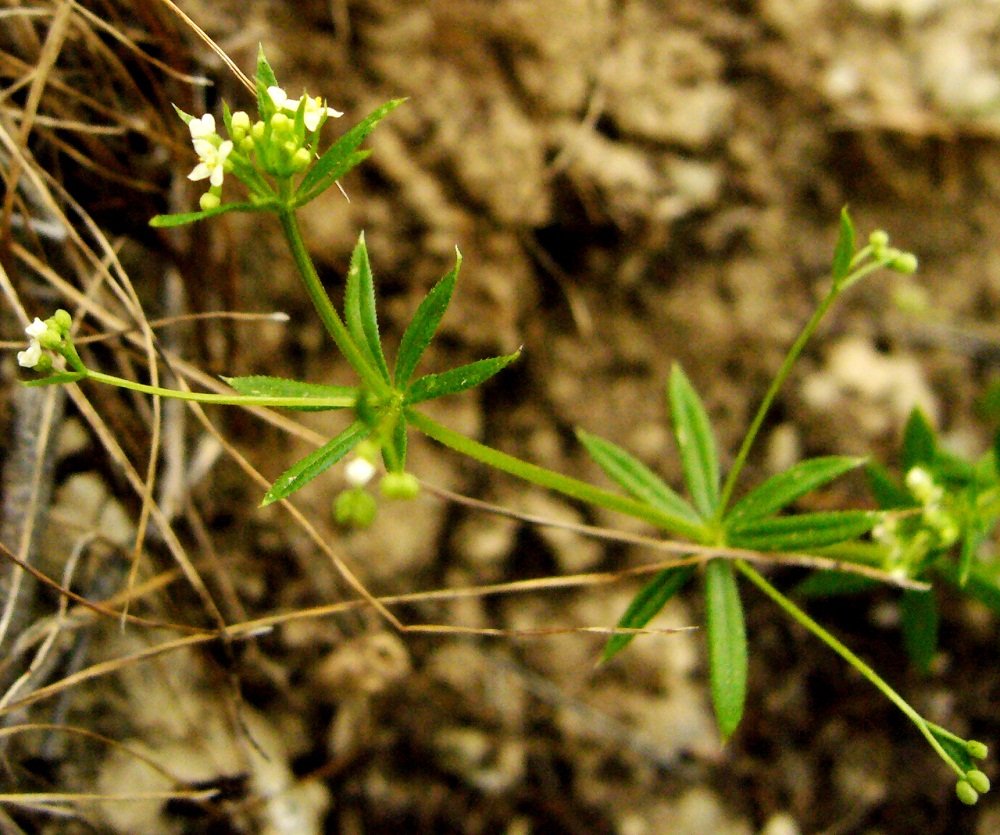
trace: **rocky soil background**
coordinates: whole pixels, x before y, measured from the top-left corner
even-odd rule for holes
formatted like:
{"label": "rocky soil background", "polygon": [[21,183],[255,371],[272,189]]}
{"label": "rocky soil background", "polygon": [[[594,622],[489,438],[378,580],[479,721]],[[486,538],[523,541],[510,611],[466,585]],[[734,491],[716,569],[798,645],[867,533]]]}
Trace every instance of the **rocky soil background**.
{"label": "rocky soil background", "polygon": [[[652,0],[376,0],[225,2],[186,4],[186,11],[248,72],[261,41],[286,90],[323,94],[354,121],[390,97],[410,97],[371,137],[372,157],[343,183],[303,211],[307,242],[332,293],[340,286],[357,233],[365,229],[390,344],[394,344],[423,294],[462,251],[462,278],[430,371],[524,346],[522,359],[483,389],[438,406],[439,419],[522,458],[604,484],[571,435],[578,425],[623,445],[678,485],[679,470],[665,417],[664,386],[672,363],[680,362],[708,403],[722,449],[732,455],[769,381],[818,298],[845,203],[863,235],[879,226],[922,260],[915,279],[882,276],[858,286],[832,314],[780,400],[747,476],[756,480],[807,455],[861,453],[890,462],[909,408],[921,404],[956,450],[978,454],[990,439],[973,406],[1000,359],[1000,6],[981,0],[779,0],[669,3]],[[18,721],[68,724],[102,734],[155,761],[158,772],[124,749],[79,734],[23,733],[8,756],[10,791],[155,792],[186,784],[225,789],[224,800],[76,804],[68,818],[10,806],[3,826],[43,832],[494,833],[768,833],[1000,833],[1000,803],[988,795],[972,810],[957,803],[953,780],[914,729],[858,677],[748,589],[751,671],[748,711],[738,735],[722,748],[707,699],[701,632],[642,638],[609,666],[594,670],[601,640],[580,633],[540,639],[394,635],[367,613],[289,622],[231,652],[186,647],[75,686],[16,715]],[[113,235],[151,317],[190,310],[287,311],[288,324],[213,322],[180,331],[171,347],[212,374],[263,373],[320,381],[348,381],[299,288],[273,218],[239,215],[183,235],[158,237],[144,227],[152,212],[195,205],[182,180],[193,160],[164,107],[165,146],[108,147],[159,187],[134,193],[79,178],[76,195]],[[387,595],[638,566],[656,555],[453,506],[425,492],[414,504],[384,505],[372,530],[347,534],[333,526],[329,504],[343,477],[330,471],[295,502],[374,594]],[[178,425],[183,487],[172,492],[179,535],[200,561],[229,623],[349,598],[326,558],[280,508],[255,509],[261,493],[194,419]],[[941,652],[929,677],[909,671],[899,642],[896,591],[817,604],[811,609],[935,721],[1000,749],[996,623],[986,611],[958,598],[944,600]],[[124,587],[127,566],[112,546],[130,547],[141,506],[73,405],[59,428],[54,490],[39,562],[55,578],[91,531],[110,543],[86,560],[103,598]],[[608,586],[408,604],[397,611],[406,622],[515,630],[614,624],[639,581]],[[593,512],[476,467],[412,438],[412,470],[430,483],[548,518],[639,530],[631,521]],[[62,652],[39,685],[178,636],[95,623],[63,627]],[[312,440],[230,411],[212,414],[234,446],[271,479],[312,448]],[[204,93],[169,79],[161,95],[190,110],[250,104],[230,73],[191,33],[171,22],[189,66],[215,81]],[[142,462],[149,444],[134,400],[104,397],[129,453]],[[176,622],[201,616],[196,597],[177,582],[154,598],[154,610]],[[656,623],[665,627],[700,623],[700,600],[682,595]],[[860,481],[848,481],[817,501],[851,507],[867,501]],[[121,26],[156,31],[126,4],[116,8]],[[340,425],[324,412],[300,421],[327,437]],[[146,579],[173,567],[156,543]],[[54,612],[54,597],[36,600],[36,621]],[[4,366],[7,402],[13,398],[13,361]]]}

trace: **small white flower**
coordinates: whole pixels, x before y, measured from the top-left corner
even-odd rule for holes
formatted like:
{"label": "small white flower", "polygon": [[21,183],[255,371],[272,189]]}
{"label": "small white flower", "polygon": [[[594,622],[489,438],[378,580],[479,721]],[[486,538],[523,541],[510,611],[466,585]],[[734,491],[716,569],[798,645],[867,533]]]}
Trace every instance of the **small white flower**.
{"label": "small white flower", "polygon": [[25,332],[30,338],[29,347],[23,351],[18,352],[17,359],[20,366],[27,368],[34,368],[38,363],[42,355],[42,350],[39,342],[39,338],[48,331],[48,325],[37,316],[32,323],[25,328]]}
{"label": "small white flower", "polygon": [[32,323],[25,329],[25,333],[34,340],[36,340],[44,333],[48,330],[48,325],[37,316]]}
{"label": "small white flower", "polygon": [[[316,130],[325,116],[334,117],[341,117],[343,113],[332,108],[324,106],[323,100],[319,97],[313,97],[305,96],[306,103],[304,113],[304,122],[307,129],[311,132]],[[266,90],[277,108],[294,113],[298,110],[301,99],[289,99],[287,93],[279,87],[273,86]]]}
{"label": "small white flower", "polygon": [[365,458],[356,457],[345,465],[345,477],[348,483],[354,487],[362,487],[369,483],[375,474],[376,470],[373,464]]}
{"label": "small white flower", "polygon": [[222,142],[218,147],[209,140],[204,138],[196,138],[193,143],[195,150],[201,161],[187,177],[193,181],[197,181],[208,178],[212,186],[217,187],[222,186],[224,175],[224,165],[227,158],[234,146],[232,141],[228,140]]}
{"label": "small white flower", "polygon": [[208,113],[199,118],[192,118],[188,124],[191,134],[193,140],[203,139],[216,134],[216,125],[213,115]]}
{"label": "small white flower", "polygon": [[25,368],[34,368],[38,363],[42,355],[41,347],[37,340],[32,340],[26,350],[18,352],[17,357],[19,365]]}

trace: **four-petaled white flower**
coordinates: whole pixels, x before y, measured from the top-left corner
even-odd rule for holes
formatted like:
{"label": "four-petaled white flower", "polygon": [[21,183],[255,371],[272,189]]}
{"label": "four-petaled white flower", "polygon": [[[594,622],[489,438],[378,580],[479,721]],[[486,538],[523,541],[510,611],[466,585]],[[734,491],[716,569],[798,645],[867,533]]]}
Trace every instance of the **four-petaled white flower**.
{"label": "four-petaled white flower", "polygon": [[[304,125],[310,132],[315,131],[319,126],[324,117],[341,117],[343,113],[332,108],[325,106],[323,100],[319,97],[313,97],[305,96]],[[300,105],[301,99],[289,99],[287,94],[282,88],[275,86],[270,86],[267,91],[275,105],[280,109],[293,113],[297,112]]]}
{"label": "four-petaled white flower", "polygon": [[[210,184],[214,187],[221,187],[224,177],[224,165],[228,156],[232,151],[235,145],[229,140],[222,141],[217,147],[209,138],[195,138],[193,142],[194,148],[200,159],[199,163],[187,177],[193,181],[209,178]],[[203,118],[211,118],[210,114]]]}
{"label": "four-petaled white flower", "polygon": [[42,351],[38,338],[48,330],[48,326],[40,319],[36,317],[32,323],[25,330],[26,334],[32,338],[27,349],[18,353],[17,358],[19,365],[26,368],[34,368],[38,363],[42,355]]}

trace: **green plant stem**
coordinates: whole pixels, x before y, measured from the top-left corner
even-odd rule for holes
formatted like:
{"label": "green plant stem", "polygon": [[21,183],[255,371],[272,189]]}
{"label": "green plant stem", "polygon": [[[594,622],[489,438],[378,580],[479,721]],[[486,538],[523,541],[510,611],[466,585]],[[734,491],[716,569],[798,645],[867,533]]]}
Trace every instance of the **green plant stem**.
{"label": "green plant stem", "polygon": [[721,524],[739,476],[745,464],[751,448],[768,413],[777,395],[799,357],[805,345],[814,334],[820,322],[841,293],[837,287],[832,287],[801,332],[793,345],[786,355],[782,364],[759,407],[752,423],[747,431],[733,464],[729,471],[721,493],[716,513],[715,521]]}
{"label": "green plant stem", "polygon": [[85,379],[125,389],[172,399],[220,405],[255,406],[278,408],[326,408],[333,409],[354,407],[356,398],[351,396],[315,398],[258,396],[254,395],[226,395],[165,389],[136,382],[95,371],[87,370]]}
{"label": "green plant stem", "polygon": [[705,537],[705,531],[699,526],[685,522],[629,497],[595,487],[587,483],[526,462],[473,440],[442,425],[411,407],[406,407],[405,414],[407,422],[436,441],[460,453],[504,472],[578,500],[644,520],[673,535],[701,542]]}
{"label": "green plant stem", "polygon": [[917,727],[940,757],[956,772],[960,779],[964,779],[966,775],[945,751],[930,729],[927,722],[891,687],[868,665],[839,640],[768,582],[764,577],[742,560],[734,560],[735,566],[745,577],[774,602],[789,616],[819,638],[859,672],[906,715]]}
{"label": "green plant stem", "polygon": [[380,396],[387,396],[391,390],[377,370],[370,365],[354,341],[322,285],[305,245],[294,212],[282,209],[278,215],[289,246],[308,293],[321,320],[337,346],[368,389]]}

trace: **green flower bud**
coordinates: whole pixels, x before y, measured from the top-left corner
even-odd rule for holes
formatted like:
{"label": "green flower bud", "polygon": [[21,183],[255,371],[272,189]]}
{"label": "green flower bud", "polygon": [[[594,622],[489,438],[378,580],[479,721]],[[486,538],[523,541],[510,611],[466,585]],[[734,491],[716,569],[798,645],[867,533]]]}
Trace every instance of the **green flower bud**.
{"label": "green flower bud", "polygon": [[973,789],[980,794],[986,794],[990,789],[990,782],[987,776],[982,772],[978,770],[972,770],[966,773],[966,780]]}
{"label": "green flower bud", "polygon": [[390,499],[409,500],[414,498],[418,495],[420,488],[419,481],[413,474],[404,472],[389,472],[382,479],[379,486],[383,496]]}
{"label": "green flower bud", "polygon": [[63,332],[51,326],[51,320],[47,320],[45,324],[49,325],[47,330],[38,336],[37,341],[42,348],[59,352],[63,345],[64,337]]}
{"label": "green flower bud", "polygon": [[979,795],[969,782],[965,780],[959,780],[956,786],[956,793],[960,801],[966,805],[976,805]]}
{"label": "green flower bud", "polygon": [[312,156],[308,149],[300,147],[294,152],[291,163],[292,167],[298,172],[305,170],[312,162]]}
{"label": "green flower bud", "polygon": [[250,135],[254,142],[259,142],[264,139],[266,131],[266,127],[263,121],[257,121],[251,129]]}
{"label": "green flower bud", "polygon": [[976,740],[969,740],[966,744],[966,749],[969,755],[973,758],[979,760],[985,759],[988,755],[988,747],[983,743]]}
{"label": "green flower bud", "polygon": [[361,488],[355,488],[341,493],[336,499],[333,506],[334,517],[337,523],[345,527],[366,528],[373,524],[377,511],[377,505],[375,499]]}
{"label": "green flower bud", "polygon": [[908,275],[915,273],[918,267],[918,258],[912,253],[899,251],[893,256],[891,261],[887,264],[888,268],[900,273]]}
{"label": "green flower bud", "polygon": [[57,309],[53,316],[47,322],[64,334],[68,333],[72,325],[72,317],[65,309]]}
{"label": "green flower bud", "polygon": [[240,151],[245,154],[248,155],[253,152],[255,145],[255,140],[251,135],[247,135],[240,141],[238,146]]}
{"label": "green flower bud", "polygon": [[221,205],[221,198],[219,195],[215,194],[210,191],[202,194],[199,200],[199,204],[202,211],[208,211],[212,209],[217,208]]}
{"label": "green flower bud", "polygon": [[274,114],[270,120],[270,125],[273,132],[283,132],[287,133],[292,128],[293,124],[292,120],[284,114],[279,112]]}
{"label": "green flower bud", "polygon": [[36,363],[33,367],[34,371],[41,374],[49,374],[54,371],[53,360],[48,354],[42,354]]}
{"label": "green flower bud", "polygon": [[883,251],[889,245],[889,234],[883,230],[879,229],[872,232],[869,237],[869,244],[876,253]]}

